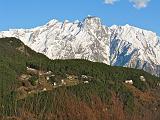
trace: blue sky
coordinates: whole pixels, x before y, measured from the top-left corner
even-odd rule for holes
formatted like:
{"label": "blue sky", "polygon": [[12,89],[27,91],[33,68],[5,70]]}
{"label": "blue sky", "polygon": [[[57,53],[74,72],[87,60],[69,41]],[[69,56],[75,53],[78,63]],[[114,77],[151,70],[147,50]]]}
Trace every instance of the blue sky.
{"label": "blue sky", "polygon": [[[128,24],[156,32],[159,36],[160,34],[160,12],[159,14],[160,10],[159,4],[160,6],[160,0],[0,0],[0,31],[4,30],[8,30],[10,28],[29,28],[34,27],[45,24],[46,23],[50,20],[54,18],[60,20],[58,21],[63,21],[66,19],[72,21],[77,20],[75,19],[83,20],[87,15],[91,15],[100,17],[102,20],[103,24],[110,26],[114,24],[119,25],[123,25]],[[142,3],[138,2],[141,1],[146,1]]]}

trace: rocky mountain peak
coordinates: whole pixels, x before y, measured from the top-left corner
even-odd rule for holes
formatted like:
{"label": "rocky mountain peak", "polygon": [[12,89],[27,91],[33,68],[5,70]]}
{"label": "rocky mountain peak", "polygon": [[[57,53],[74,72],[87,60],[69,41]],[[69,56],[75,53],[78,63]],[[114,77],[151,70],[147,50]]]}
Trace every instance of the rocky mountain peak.
{"label": "rocky mountain peak", "polygon": [[107,27],[101,24],[101,18],[89,16],[82,21],[69,22],[69,21],[60,22],[54,19],[49,22],[45,25],[31,29],[12,29],[14,30],[0,32],[0,38],[5,37],[15,37],[19,39],[31,48],[36,51],[44,54],[51,59],[87,59],[96,62],[102,62],[110,65],[117,66],[122,66],[135,68],[144,70],[153,74],[158,75],[160,74],[160,38],[153,32],[141,29],[130,25],[120,26],[114,25],[110,27]]}
{"label": "rocky mountain peak", "polygon": [[93,29],[98,29],[101,25],[102,27],[101,19],[97,17],[93,17],[89,16],[85,18],[83,22],[84,26],[84,28]]}
{"label": "rocky mountain peak", "polygon": [[55,19],[53,19],[49,21],[46,25],[53,25],[59,21]]}

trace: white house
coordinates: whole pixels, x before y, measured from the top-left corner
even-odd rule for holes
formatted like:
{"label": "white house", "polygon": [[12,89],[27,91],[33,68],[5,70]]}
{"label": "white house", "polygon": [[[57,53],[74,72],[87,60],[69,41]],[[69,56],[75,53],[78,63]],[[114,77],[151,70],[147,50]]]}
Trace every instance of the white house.
{"label": "white house", "polygon": [[43,88],[43,91],[47,91],[47,89],[45,88]]}
{"label": "white house", "polygon": [[85,75],[80,76],[85,79],[87,79],[89,77]]}
{"label": "white house", "polygon": [[157,86],[160,86],[160,83],[157,83]]}
{"label": "white house", "polygon": [[88,81],[84,81],[85,84],[88,84],[90,82]]}
{"label": "white house", "polygon": [[49,71],[47,72],[45,73],[47,74],[51,74],[53,72]]}
{"label": "white house", "polygon": [[140,76],[140,80],[143,82],[146,82],[146,78],[145,80],[144,76]]}
{"label": "white house", "polygon": [[27,67],[27,71],[37,71],[37,70],[33,68]]}
{"label": "white house", "polygon": [[133,80],[126,80],[125,83],[129,84],[133,84]]}
{"label": "white house", "polygon": [[51,77],[54,77],[56,75],[52,74]]}
{"label": "white house", "polygon": [[57,85],[55,81],[53,84],[55,87]]}
{"label": "white house", "polygon": [[48,80],[51,78],[48,76],[45,78]]}
{"label": "white house", "polygon": [[66,83],[62,78],[61,83],[64,85],[66,85]]}

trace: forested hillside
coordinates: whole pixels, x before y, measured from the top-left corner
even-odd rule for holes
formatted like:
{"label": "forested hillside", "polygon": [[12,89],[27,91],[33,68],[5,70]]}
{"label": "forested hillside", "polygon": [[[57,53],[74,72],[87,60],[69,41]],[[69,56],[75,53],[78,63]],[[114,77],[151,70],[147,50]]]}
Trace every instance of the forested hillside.
{"label": "forested hillside", "polygon": [[[160,78],[151,75],[141,70],[119,67],[112,67],[102,63],[97,63],[84,60],[51,60],[41,54],[35,52],[26,46],[16,38],[4,38],[0,40],[0,119],[5,120],[126,120],[158,120],[160,117]],[[127,81],[132,81],[132,83],[127,83]]]}

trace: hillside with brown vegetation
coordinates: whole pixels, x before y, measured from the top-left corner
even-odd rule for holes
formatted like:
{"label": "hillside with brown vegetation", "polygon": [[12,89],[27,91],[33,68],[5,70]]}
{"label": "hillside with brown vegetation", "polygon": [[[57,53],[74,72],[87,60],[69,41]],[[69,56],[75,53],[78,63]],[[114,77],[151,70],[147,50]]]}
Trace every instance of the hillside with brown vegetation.
{"label": "hillside with brown vegetation", "polygon": [[4,38],[0,40],[0,54],[1,52],[0,61],[0,120],[159,120],[160,116],[160,79],[141,70],[118,67],[113,67],[100,63],[96,63],[85,60],[50,60],[43,55],[38,53],[36,53],[27,47],[18,40],[14,38]]}

